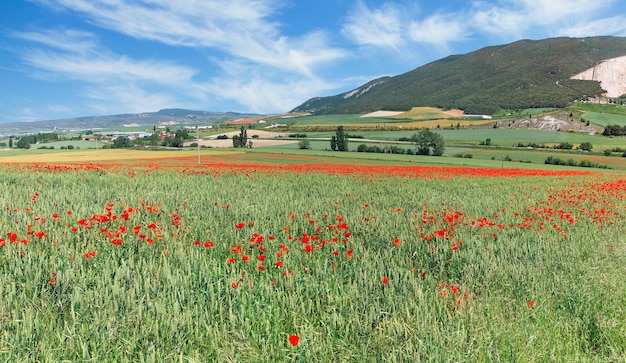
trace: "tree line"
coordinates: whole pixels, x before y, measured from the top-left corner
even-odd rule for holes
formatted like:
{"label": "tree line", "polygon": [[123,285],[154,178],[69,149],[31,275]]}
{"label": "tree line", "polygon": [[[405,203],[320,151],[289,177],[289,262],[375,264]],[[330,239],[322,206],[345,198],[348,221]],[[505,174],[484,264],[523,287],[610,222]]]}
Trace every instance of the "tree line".
{"label": "tree line", "polygon": [[[419,132],[412,135],[407,141],[412,141],[415,145],[415,154],[420,155],[425,155],[442,156],[445,150],[445,142],[443,137],[437,133],[427,129],[424,129]],[[348,138],[342,126],[339,126],[336,131],[335,135],[332,136],[330,142],[330,147],[332,151],[348,151]],[[394,153],[401,153],[398,148],[394,149],[390,148],[381,149],[377,147],[368,148],[365,144],[361,144],[356,150],[360,152],[381,152],[381,150],[388,150]]]}
{"label": "tree line", "polygon": [[615,125],[607,125],[604,130],[603,133],[604,136],[626,136],[626,124],[625,126]]}

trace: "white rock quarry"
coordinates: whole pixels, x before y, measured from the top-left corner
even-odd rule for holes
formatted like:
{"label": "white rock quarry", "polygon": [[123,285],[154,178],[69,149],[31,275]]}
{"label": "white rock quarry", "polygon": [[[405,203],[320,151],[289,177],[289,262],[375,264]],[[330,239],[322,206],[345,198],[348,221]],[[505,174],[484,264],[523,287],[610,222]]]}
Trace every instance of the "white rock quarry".
{"label": "white rock quarry", "polygon": [[572,77],[570,79],[599,81],[601,88],[607,91],[605,96],[612,97],[617,97],[626,94],[626,56],[619,57],[606,60]]}

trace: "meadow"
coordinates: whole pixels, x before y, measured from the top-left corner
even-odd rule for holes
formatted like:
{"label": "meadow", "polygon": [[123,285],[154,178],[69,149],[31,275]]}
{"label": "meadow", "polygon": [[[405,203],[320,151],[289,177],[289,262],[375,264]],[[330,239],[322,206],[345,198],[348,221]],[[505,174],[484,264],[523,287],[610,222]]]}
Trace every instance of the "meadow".
{"label": "meadow", "polygon": [[248,160],[253,154],[204,154],[200,166],[193,155],[152,153],[154,159],[103,160],[92,162],[3,163],[0,167],[0,270],[0,359],[7,361],[169,361],[192,362],[221,361],[299,362],[428,361],[620,361],[626,354],[626,256],[626,179],[623,174],[554,169],[481,168],[407,165],[385,166],[365,160],[342,164],[320,156],[263,154],[266,162]]}

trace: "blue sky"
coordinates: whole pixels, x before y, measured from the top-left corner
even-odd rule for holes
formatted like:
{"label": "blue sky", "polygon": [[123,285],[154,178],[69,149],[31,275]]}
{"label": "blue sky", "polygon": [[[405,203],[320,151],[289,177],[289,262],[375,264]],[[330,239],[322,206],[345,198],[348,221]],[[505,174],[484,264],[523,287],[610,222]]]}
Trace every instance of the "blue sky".
{"label": "blue sky", "polygon": [[462,54],[491,45],[503,44],[522,39],[539,39],[561,36],[580,37],[602,35],[626,36],[626,8],[621,0],[444,0],[440,1],[368,0],[13,0],[0,2],[0,122],[29,121],[100,115],[157,111],[163,108],[185,108],[197,110],[250,112],[266,114],[285,112],[312,97],[339,94],[380,76],[400,74],[451,54]]}

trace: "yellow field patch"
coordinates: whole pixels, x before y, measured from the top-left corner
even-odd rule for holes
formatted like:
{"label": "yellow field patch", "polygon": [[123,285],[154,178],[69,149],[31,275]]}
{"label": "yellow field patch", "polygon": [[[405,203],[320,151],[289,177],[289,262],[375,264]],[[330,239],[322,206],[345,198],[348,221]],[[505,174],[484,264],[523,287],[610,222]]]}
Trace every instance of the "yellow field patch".
{"label": "yellow field patch", "polygon": [[455,127],[458,125],[461,127],[484,125],[492,123],[492,120],[473,119],[469,120],[445,119],[439,119],[437,120],[402,122],[395,122],[376,124],[368,123],[370,124],[350,124],[348,128],[368,128],[372,129],[381,128],[391,128],[395,127],[399,129],[413,129],[426,128],[433,129],[438,127],[441,128],[446,128]]}
{"label": "yellow field patch", "polygon": [[453,117],[463,117],[463,110],[454,110],[444,111],[438,108],[434,107],[414,107],[409,111],[393,116],[393,118],[404,119],[424,120],[441,119],[445,119]]}
{"label": "yellow field patch", "polygon": [[[104,162],[104,161],[154,159],[182,157],[191,157],[197,155],[197,150],[146,151],[142,150],[114,149],[87,150],[63,151],[28,155],[26,154],[0,157],[0,162],[8,162],[27,163],[31,162],[52,163]],[[226,153],[233,154],[232,151],[201,150],[201,155],[206,156],[221,155]]]}

